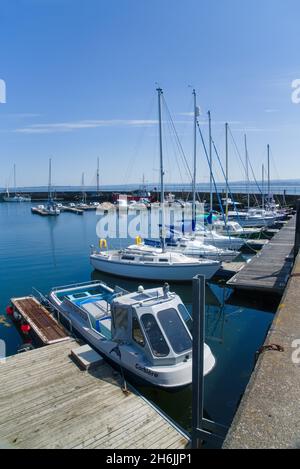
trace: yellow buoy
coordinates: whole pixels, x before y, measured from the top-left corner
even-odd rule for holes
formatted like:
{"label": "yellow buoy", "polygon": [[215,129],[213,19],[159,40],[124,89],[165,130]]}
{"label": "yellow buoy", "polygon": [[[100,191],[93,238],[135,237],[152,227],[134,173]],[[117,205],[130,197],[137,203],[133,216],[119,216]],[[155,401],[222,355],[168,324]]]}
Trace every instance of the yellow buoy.
{"label": "yellow buoy", "polygon": [[105,248],[107,248],[107,243],[106,239],[100,239],[99,241],[99,245],[100,249]]}
{"label": "yellow buoy", "polygon": [[137,245],[143,244],[142,243],[142,238],[140,236],[136,236],[135,240]]}

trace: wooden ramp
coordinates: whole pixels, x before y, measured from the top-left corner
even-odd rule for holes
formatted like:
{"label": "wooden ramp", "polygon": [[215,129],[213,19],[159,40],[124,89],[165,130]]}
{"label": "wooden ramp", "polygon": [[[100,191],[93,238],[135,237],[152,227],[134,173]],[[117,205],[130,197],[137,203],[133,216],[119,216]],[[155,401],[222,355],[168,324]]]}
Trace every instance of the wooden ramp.
{"label": "wooden ramp", "polygon": [[185,448],[188,442],[186,438],[146,401],[133,390],[127,395],[122,392],[120,376],[106,363],[91,371],[81,371],[69,356],[72,349],[78,346],[76,341],[70,340],[13,356],[0,363],[0,446],[16,448],[105,448],[118,449],[122,448],[135,449],[146,448],[150,449]]}
{"label": "wooden ramp", "polygon": [[12,298],[11,301],[14,308],[30,326],[36,335],[41,341],[43,345],[48,345],[69,339],[69,337],[61,325],[54,319],[46,308],[35,298],[31,296],[19,298]]}
{"label": "wooden ramp", "polygon": [[231,279],[226,284],[237,289],[275,293],[282,295],[288,280],[292,267],[292,256],[293,251],[295,234],[295,216],[282,228],[262,250],[239,272]]}

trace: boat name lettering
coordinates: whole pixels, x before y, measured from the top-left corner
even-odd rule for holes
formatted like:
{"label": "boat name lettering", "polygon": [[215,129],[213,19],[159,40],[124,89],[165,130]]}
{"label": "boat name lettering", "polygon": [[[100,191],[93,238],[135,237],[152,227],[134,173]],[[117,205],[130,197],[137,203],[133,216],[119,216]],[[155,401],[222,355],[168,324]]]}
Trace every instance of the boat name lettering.
{"label": "boat name lettering", "polygon": [[158,377],[158,373],[156,373],[149,369],[145,367],[141,366],[137,363],[136,362],[135,368],[138,369],[138,370],[150,375],[156,378]]}

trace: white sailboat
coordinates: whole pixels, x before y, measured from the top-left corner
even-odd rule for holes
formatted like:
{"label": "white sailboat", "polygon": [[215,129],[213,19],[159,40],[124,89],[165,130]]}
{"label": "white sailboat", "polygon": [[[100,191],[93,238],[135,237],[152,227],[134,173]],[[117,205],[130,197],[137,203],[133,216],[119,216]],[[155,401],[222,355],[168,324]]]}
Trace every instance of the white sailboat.
{"label": "white sailboat", "polygon": [[102,251],[98,252],[93,249],[89,259],[94,269],[104,272],[126,277],[154,280],[190,281],[195,275],[200,274],[205,275],[208,280],[220,269],[220,261],[201,259],[194,259],[179,252],[170,251],[166,246],[165,233],[164,181],[163,153],[162,138],[162,110],[161,112],[162,88],[157,88],[158,98],[159,134],[160,163],[161,208],[160,240],[161,248],[144,249],[143,245],[127,248],[120,251]]}
{"label": "white sailboat", "polygon": [[60,214],[60,210],[55,202],[54,202],[52,194],[52,160],[53,159],[49,158],[49,170],[48,191],[48,200],[46,205],[40,205],[37,207],[32,207],[31,209],[32,213],[40,213],[46,216],[46,215],[51,216],[57,216]]}
{"label": "white sailboat", "polygon": [[[262,186],[262,208],[258,207],[250,208],[249,173],[249,158],[247,142],[247,135],[244,136],[245,144],[246,173],[247,199],[247,210],[243,211],[230,211],[228,214],[229,219],[233,221],[237,221],[242,227],[255,227],[257,228],[270,227],[274,225],[278,219],[277,214],[271,211],[265,210],[264,203],[264,189]],[[262,185],[264,185],[264,170],[263,172],[262,181]]]}
{"label": "white sailboat", "polygon": [[22,195],[17,193],[16,182],[16,166],[15,163],[13,168],[14,172],[14,195],[12,195],[10,194],[8,184],[6,190],[6,194],[3,198],[4,201],[7,202],[31,202],[31,198],[30,196],[26,194],[22,194]]}
{"label": "white sailboat", "polygon": [[[237,238],[233,239],[229,236],[224,236],[215,232],[211,224],[211,229],[207,229],[204,225],[196,225],[196,182],[197,146],[197,127],[198,109],[196,99],[196,91],[193,89],[194,103],[194,164],[193,187],[192,221],[192,233],[191,233],[184,237],[179,237],[180,244],[182,247],[182,252],[188,255],[197,256],[196,252],[200,252],[201,258],[204,254],[208,258],[214,258],[223,261],[233,261],[237,256],[236,251],[240,249],[245,243],[244,239]],[[209,157],[210,161],[211,184],[210,207],[212,213],[213,202],[212,189],[212,183],[213,179],[212,174],[211,131],[209,132],[210,144],[210,153]],[[226,185],[228,188],[228,158],[227,131],[226,134]],[[209,127],[211,127],[211,116],[209,111]]]}

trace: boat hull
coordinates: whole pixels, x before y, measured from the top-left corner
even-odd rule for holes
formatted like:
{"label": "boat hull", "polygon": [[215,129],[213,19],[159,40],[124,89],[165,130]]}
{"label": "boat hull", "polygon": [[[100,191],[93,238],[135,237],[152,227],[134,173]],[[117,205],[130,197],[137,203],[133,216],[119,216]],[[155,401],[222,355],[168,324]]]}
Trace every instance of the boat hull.
{"label": "boat hull", "polygon": [[[67,314],[58,304],[50,293],[49,299],[59,311],[60,318],[68,326],[72,325],[72,330],[75,335],[87,342],[112,366],[132,382],[144,386],[149,386],[170,391],[175,391],[191,385],[192,381],[192,359],[188,362],[184,362],[176,366],[160,366],[152,367],[137,359],[135,355],[126,351],[126,347],[121,349],[122,362],[118,354],[113,352],[116,347],[116,343],[112,341],[100,338],[98,334],[91,330],[86,328],[82,328],[78,322]],[[204,375],[210,373],[216,365],[216,360],[207,344],[204,344]]]}
{"label": "boat hull", "polygon": [[190,281],[197,275],[205,275],[206,279],[210,279],[219,270],[220,264],[214,263],[210,264],[210,262],[197,265],[182,264],[177,267],[175,265],[141,264],[108,260],[96,254],[92,254],[90,257],[91,264],[96,270],[117,276],[129,278],[150,280],[167,281]]}

